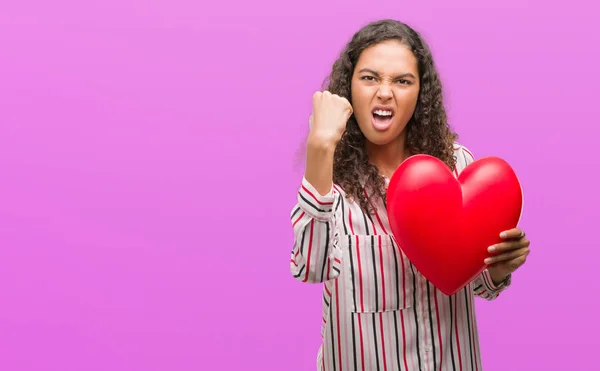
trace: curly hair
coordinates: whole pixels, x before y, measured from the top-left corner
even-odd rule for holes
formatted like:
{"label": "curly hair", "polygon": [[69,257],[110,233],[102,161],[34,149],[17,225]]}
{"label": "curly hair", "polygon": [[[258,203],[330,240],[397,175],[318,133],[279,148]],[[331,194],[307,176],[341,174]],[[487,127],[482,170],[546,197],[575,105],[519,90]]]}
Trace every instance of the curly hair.
{"label": "curly hair", "polygon": [[[397,40],[408,47],[416,57],[420,82],[420,88],[417,104],[413,115],[406,126],[406,147],[410,154],[427,154],[442,160],[452,171],[456,165],[453,148],[458,135],[452,132],[447,122],[447,115],[443,104],[442,85],[429,48],[419,34],[406,24],[393,20],[380,20],[366,25],[354,35],[334,64],[331,72],[324,82],[327,90],[351,101],[351,82],[355,67],[361,54],[366,48],[387,40]],[[368,198],[379,197],[385,202],[386,196],[385,181],[375,166],[370,164],[365,146],[365,138],[353,114],[348,121],[346,129],[336,148],[334,156],[333,182],[341,187],[348,197],[358,202],[363,211],[371,215],[374,211]],[[366,195],[366,190],[370,190],[370,195]]]}

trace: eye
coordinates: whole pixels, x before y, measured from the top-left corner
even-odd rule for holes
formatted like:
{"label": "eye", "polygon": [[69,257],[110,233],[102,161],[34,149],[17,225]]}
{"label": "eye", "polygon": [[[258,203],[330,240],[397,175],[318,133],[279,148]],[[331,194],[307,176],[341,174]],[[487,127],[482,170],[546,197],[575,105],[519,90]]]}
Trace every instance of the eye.
{"label": "eye", "polygon": [[412,83],[411,81],[403,79],[401,79],[397,81],[399,83],[403,85],[411,85]]}
{"label": "eye", "polygon": [[375,78],[371,76],[364,76],[360,79],[367,81],[375,81]]}

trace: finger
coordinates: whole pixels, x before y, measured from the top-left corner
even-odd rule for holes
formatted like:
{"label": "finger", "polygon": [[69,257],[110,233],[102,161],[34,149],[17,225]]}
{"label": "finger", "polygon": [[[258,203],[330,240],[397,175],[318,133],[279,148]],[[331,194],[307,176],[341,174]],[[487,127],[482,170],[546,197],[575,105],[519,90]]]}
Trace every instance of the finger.
{"label": "finger", "polygon": [[502,254],[492,257],[486,258],[484,262],[486,264],[493,264],[510,260],[518,258],[522,256],[525,256],[529,254],[529,249],[526,247],[525,247],[506,253]]}
{"label": "finger", "polygon": [[500,233],[500,237],[505,240],[510,239],[519,239],[525,237],[525,232],[522,230],[518,228],[514,228]]}
{"label": "finger", "polygon": [[346,107],[346,112],[348,113],[348,117],[352,115],[353,113],[353,109],[352,105],[348,99],[344,97],[339,97],[340,101],[343,102]]}
{"label": "finger", "polygon": [[529,247],[530,243],[527,239],[520,239],[518,240],[514,240],[508,241],[493,245],[488,248],[488,252],[493,253],[502,253],[521,248],[525,247]]}
{"label": "finger", "polygon": [[507,263],[505,264],[508,264],[510,269],[513,271],[517,269],[521,266],[526,262],[526,258],[528,254],[526,254],[511,260]]}
{"label": "finger", "polygon": [[311,114],[309,118],[309,128],[312,129],[313,123],[313,115]]}
{"label": "finger", "polygon": [[[528,251],[521,255],[510,257],[507,256],[508,254],[496,257],[489,258],[484,261],[486,265],[490,266],[505,265],[510,267],[515,268],[523,264],[530,252]],[[501,260],[495,260],[499,258]]]}
{"label": "finger", "polygon": [[312,99],[312,104],[313,112],[317,111],[316,110],[317,104],[321,98],[323,93],[320,91],[318,91],[314,93]]}

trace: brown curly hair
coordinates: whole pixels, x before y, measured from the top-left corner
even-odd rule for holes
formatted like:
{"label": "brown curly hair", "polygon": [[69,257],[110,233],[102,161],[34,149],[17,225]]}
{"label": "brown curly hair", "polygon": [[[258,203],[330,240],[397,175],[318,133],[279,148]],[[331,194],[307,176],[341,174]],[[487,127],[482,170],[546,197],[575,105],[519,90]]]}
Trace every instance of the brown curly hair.
{"label": "brown curly hair", "polygon": [[[447,115],[443,104],[442,85],[429,48],[419,34],[406,24],[393,20],[380,20],[366,25],[354,35],[333,65],[332,71],[325,81],[326,89],[332,93],[347,98],[351,103],[351,82],[356,64],[363,50],[375,44],[389,40],[397,40],[409,47],[417,60],[420,83],[420,89],[414,114],[406,126],[406,146],[410,154],[428,154],[440,159],[453,170],[456,164],[453,148],[458,135],[452,132],[447,122]],[[385,181],[375,166],[370,164],[365,147],[365,138],[353,114],[347,124],[346,130],[336,148],[334,157],[333,182],[341,187],[348,197],[358,202],[363,211],[370,213],[374,212],[364,190],[370,190],[369,198],[378,197],[385,201]]]}

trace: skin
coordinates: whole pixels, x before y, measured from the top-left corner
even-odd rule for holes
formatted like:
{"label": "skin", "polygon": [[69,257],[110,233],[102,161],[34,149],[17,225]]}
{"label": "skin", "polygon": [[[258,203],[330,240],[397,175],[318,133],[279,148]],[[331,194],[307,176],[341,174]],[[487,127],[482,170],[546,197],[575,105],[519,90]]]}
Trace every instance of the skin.
{"label": "skin", "polygon": [[310,130],[307,143],[306,166],[305,177],[309,183],[311,183],[322,196],[330,192],[333,186],[333,166],[335,149],[345,129],[346,124],[353,111],[351,106],[347,99],[326,91],[324,92],[316,92],[313,96],[313,114],[310,119]]}
{"label": "skin", "polygon": [[524,231],[518,228],[516,228],[503,232],[499,235],[504,241],[501,243],[489,247],[488,252],[494,256],[486,259],[485,262],[489,266],[487,268],[495,284],[498,284],[524,264],[530,252],[530,241],[527,239]]}
{"label": "skin", "polygon": [[[376,166],[384,176],[390,177],[397,168],[408,155],[405,148],[406,127],[415,110],[418,98],[420,85],[417,61],[412,52],[404,45],[396,41],[392,40],[380,43],[365,49],[359,58],[353,74],[351,86],[352,104],[359,127],[367,139],[366,146],[370,161]],[[383,131],[376,130],[372,124],[372,110],[379,105],[390,106],[394,111],[391,127]]]}
{"label": "skin", "polygon": [[[374,45],[364,50],[358,60],[352,77],[351,86],[352,102],[328,92],[317,92],[313,97],[313,114],[310,119],[310,133],[308,139],[305,177],[317,190],[321,195],[327,194],[332,188],[334,150],[341,137],[348,119],[354,113],[360,128],[366,139],[366,147],[369,159],[379,170],[383,176],[390,177],[400,165],[410,154],[405,147],[406,127],[415,110],[419,93],[420,85],[417,61],[412,52],[404,45],[397,41],[391,40]],[[503,242],[488,248],[491,258],[486,259],[485,263],[494,283],[498,285],[512,273],[525,263],[530,244],[522,230],[517,228],[500,233]],[[394,112],[391,125],[386,130],[377,130],[372,123],[372,110],[379,105],[390,107]]]}

